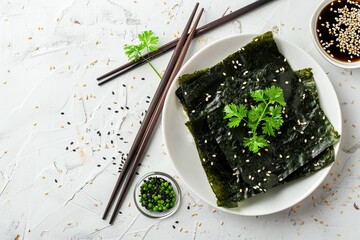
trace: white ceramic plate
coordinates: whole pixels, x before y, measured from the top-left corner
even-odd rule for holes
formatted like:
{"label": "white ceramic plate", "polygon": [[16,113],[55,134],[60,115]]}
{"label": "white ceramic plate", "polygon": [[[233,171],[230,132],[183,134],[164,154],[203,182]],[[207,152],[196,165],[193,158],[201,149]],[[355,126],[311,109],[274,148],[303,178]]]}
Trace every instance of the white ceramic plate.
{"label": "white ceramic plate", "polygon": [[[168,93],[164,107],[162,118],[162,129],[166,147],[173,163],[180,176],[187,186],[200,198],[209,204],[224,211],[240,215],[254,216],[269,214],[283,210],[294,205],[306,197],[318,187],[329,172],[331,165],[312,175],[273,189],[264,194],[259,195],[244,201],[236,208],[225,208],[216,206],[216,198],[208,182],[204,171],[201,165],[193,138],[184,123],[189,119],[185,114],[181,105],[175,95],[175,91],[178,87],[177,81],[174,81]],[[311,67],[313,71],[320,97],[321,105],[325,112],[337,131],[341,133],[342,124],[340,107],[337,96],[331,83],[324,71],[321,68],[308,54],[298,47],[280,38],[275,38],[281,53],[287,58],[294,70]],[[179,72],[178,76],[215,65],[217,63],[249,42],[258,35],[252,34],[241,34],[224,38],[215,42],[204,48],[189,59]],[[337,154],[339,147],[339,143],[335,145],[335,153]]]}

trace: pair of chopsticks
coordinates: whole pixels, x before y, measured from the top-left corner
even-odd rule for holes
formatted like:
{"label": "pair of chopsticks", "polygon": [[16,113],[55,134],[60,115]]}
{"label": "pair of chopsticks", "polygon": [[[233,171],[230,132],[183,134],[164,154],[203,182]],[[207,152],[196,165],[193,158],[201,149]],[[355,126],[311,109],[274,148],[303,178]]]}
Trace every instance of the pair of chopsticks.
{"label": "pair of chopsticks", "polygon": [[135,174],[136,168],[141,159],[147,144],[151,136],[163,107],[166,95],[181,66],[192,39],[195,33],[196,28],[203,12],[203,9],[201,9],[189,34],[188,33],[192,22],[196,13],[199,3],[196,3],[193,11],[178,42],[171,58],[160,83],[150,104],[148,111],[145,116],[142,124],[136,136],[115,186],[107,206],[103,215],[103,219],[106,219],[111,207],[115,201],[118,194],[119,196],[112,215],[110,219],[110,224],[113,224],[117,215],[119,209],[123,201],[132,180]]}
{"label": "pair of chopsticks", "polygon": [[[143,64],[148,60],[156,57],[161,55],[174,48],[181,39],[176,39],[162,46],[156,51],[149,54],[144,55],[137,61],[131,61],[103,75],[96,79],[101,82],[98,83],[99,86],[105,83],[110,81],[134,68]],[[217,27],[222,25],[243,15],[256,9],[274,0],[258,0],[248,5],[233,12],[196,29],[194,36],[194,38],[202,35],[216,28]]]}

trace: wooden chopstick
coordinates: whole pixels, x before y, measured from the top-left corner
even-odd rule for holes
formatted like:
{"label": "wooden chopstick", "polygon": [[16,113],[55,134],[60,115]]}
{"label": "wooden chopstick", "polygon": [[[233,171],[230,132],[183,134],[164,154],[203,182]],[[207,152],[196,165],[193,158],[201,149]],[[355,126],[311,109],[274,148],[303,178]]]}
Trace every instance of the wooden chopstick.
{"label": "wooden chopstick", "polygon": [[124,177],[127,173],[127,169],[130,165],[132,160],[138,149],[138,147],[143,137],[147,127],[163,93],[169,79],[176,64],[182,48],[186,40],[188,31],[189,31],[191,24],[199,4],[197,2],[181,36],[178,44],[171,58],[167,67],[160,83],[149,106],[149,108],[146,114],[138,132],[127,156],[127,158],[123,166],[122,170],[116,183],[113,191],[110,198],[103,215],[103,219],[106,218],[120,188],[123,182]]}
{"label": "wooden chopstick", "polygon": [[[97,78],[97,81],[104,80],[98,83],[99,86],[114,79],[115,78],[129,71],[134,68],[143,64],[148,60],[154,58],[163,54],[175,47],[179,39],[176,39],[162,46],[155,52],[150,53],[143,56],[137,61],[131,61]],[[250,4],[231,13],[213,21],[197,29],[194,35],[194,39],[195,38],[204,34],[212,30],[217,27],[222,25],[243,15],[256,9],[274,0],[258,0]]]}
{"label": "wooden chopstick", "polygon": [[149,140],[156,125],[158,119],[163,108],[167,93],[181,66],[194,35],[195,31],[200,19],[204,9],[202,8],[196,20],[183,48],[182,49],[177,62],[168,81],[164,91],[152,117],[140,144],[139,148],[129,171],[130,171],[126,178],[124,183],[124,187],[121,189],[119,197],[112,216],[111,215],[110,224],[114,222],[118,211],[123,201],[129,187],[130,183],[133,178],[135,174],[136,169],[141,159],[146,147]]}

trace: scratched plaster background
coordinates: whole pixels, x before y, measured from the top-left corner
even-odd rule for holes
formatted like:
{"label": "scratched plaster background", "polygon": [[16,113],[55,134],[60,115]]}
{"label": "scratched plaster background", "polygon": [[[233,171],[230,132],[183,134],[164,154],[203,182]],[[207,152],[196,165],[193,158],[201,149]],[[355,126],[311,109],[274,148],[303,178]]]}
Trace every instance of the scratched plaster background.
{"label": "scratched plaster background", "polygon": [[[160,37],[160,45],[178,37],[195,1],[165,0],[106,0],[102,1],[88,0],[0,0],[0,239],[231,239],[360,239],[360,168],[359,164],[360,70],[347,71],[332,66],[319,56],[310,39],[308,26],[311,13],[320,0],[277,0],[263,8],[247,15],[193,41],[188,56],[215,40],[233,34],[244,32],[260,33],[269,30],[303,48],[319,62],[327,73],[335,88],[340,100],[344,122],[340,155],[330,174],[319,188],[310,196],[292,208],[269,216],[251,217],[234,216],[214,209],[204,203],[188,190],[179,177],[184,200],[180,210],[173,217],[163,220],[148,219],[138,213],[129,193],[114,226],[109,226],[101,217],[123,162],[123,158],[129,148],[157,85],[160,81],[148,66],[143,66],[102,87],[97,86],[96,77],[126,62],[122,49],[124,43],[131,43],[142,30],[151,29]],[[138,173],[142,175],[152,170],[161,170],[177,176],[164,147],[159,124]],[[205,10],[200,26],[250,2],[235,0],[213,1],[200,0]],[[171,54],[167,54],[152,62],[160,71],[164,70]]]}

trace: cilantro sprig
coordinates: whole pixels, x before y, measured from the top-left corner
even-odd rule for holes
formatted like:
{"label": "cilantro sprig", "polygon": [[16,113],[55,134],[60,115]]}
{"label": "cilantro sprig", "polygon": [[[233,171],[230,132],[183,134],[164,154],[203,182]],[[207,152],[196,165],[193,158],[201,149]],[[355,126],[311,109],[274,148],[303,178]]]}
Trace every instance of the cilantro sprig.
{"label": "cilantro sprig", "polygon": [[[147,30],[137,35],[138,36],[139,44],[135,44],[131,45],[127,44],[124,47],[125,54],[126,54],[129,60],[132,60],[137,61],[141,58],[143,58],[143,52],[147,53],[148,54],[150,53],[158,50],[158,37],[154,35],[153,31],[149,30]],[[161,76],[160,74],[152,64],[150,60],[149,59],[145,59],[150,66],[155,72],[159,77],[161,80]]]}
{"label": "cilantro sprig", "polygon": [[[249,109],[243,104],[237,105],[233,103],[227,104],[224,108],[224,119],[228,119],[228,127],[232,128],[239,127],[243,121],[245,127],[246,125],[249,129],[250,136],[245,138],[243,145],[256,154],[261,148],[268,146],[268,141],[266,140],[266,136],[275,136],[276,130],[279,130],[283,123],[282,111],[282,107],[286,106],[286,103],[284,99],[282,88],[274,86],[262,90],[258,90],[250,93],[250,95],[257,104]],[[258,133],[258,128],[261,128],[260,135]]]}

